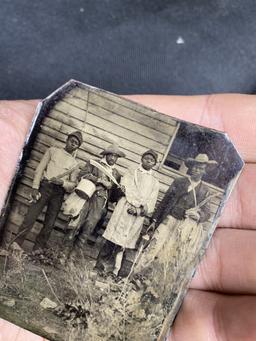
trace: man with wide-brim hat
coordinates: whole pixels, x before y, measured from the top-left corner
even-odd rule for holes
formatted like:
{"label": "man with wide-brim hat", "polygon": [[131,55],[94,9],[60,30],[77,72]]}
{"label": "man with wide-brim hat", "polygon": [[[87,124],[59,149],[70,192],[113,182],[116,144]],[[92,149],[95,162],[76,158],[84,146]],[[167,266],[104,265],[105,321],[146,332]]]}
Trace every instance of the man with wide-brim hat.
{"label": "man with wide-brim hat", "polygon": [[212,195],[209,191],[208,186],[202,182],[202,178],[210,169],[212,170],[218,163],[214,160],[210,160],[207,154],[198,154],[195,158],[189,157],[184,162],[188,169],[187,176],[176,178],[172,183],[153,215],[152,219],[152,223],[150,227],[155,242],[150,244],[140,261],[135,272],[139,272],[148,267],[158,256],[159,262],[163,258],[167,257],[166,251],[168,252],[177,246],[177,242],[185,245],[178,244],[181,249],[183,245],[186,254],[187,251],[194,255],[202,237],[203,229],[202,224],[208,221],[211,215],[210,206],[210,202]]}
{"label": "man with wide-brim hat", "polygon": [[115,155],[118,157],[122,157],[123,158],[125,157],[125,153],[121,151],[117,144],[112,144],[107,147],[107,148],[100,152],[100,155],[104,157],[105,156],[110,154]]}
{"label": "man with wide-brim hat", "polygon": [[216,167],[217,166],[217,162],[214,160],[209,160],[208,155],[206,154],[199,154],[194,158],[187,158],[185,162],[186,167],[189,168],[193,167],[196,164],[204,164],[208,167],[206,167],[206,172],[210,171]]}
{"label": "man with wide-brim hat", "polygon": [[113,143],[100,152],[101,160],[89,160],[79,174],[79,179],[86,179],[91,181],[96,185],[96,190],[92,196],[85,204],[79,216],[77,226],[78,234],[75,243],[78,248],[79,249],[83,250],[85,243],[94,241],[96,239],[98,230],[97,225],[106,214],[109,200],[114,201],[116,200],[115,196],[115,192],[121,179],[121,175],[115,167],[118,158],[125,157],[125,153],[121,150],[117,144]]}

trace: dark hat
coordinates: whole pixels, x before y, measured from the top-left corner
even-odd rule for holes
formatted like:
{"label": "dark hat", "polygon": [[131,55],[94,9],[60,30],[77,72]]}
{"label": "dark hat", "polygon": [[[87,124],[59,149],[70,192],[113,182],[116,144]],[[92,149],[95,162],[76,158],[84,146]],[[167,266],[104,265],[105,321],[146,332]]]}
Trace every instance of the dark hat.
{"label": "dark hat", "polygon": [[104,156],[108,154],[115,154],[119,156],[117,157],[125,157],[125,154],[119,149],[118,145],[114,144],[109,145],[106,149],[104,149],[101,153],[100,151],[100,155]]}
{"label": "dark hat", "polygon": [[156,163],[157,163],[158,156],[156,152],[154,150],[151,149],[147,150],[147,151],[143,153],[142,158],[144,157],[144,156],[149,154],[150,155],[155,159]]}
{"label": "dark hat", "polygon": [[77,138],[79,142],[80,146],[83,142],[83,140],[82,133],[79,131],[75,131],[71,133],[68,135],[68,137],[73,136]]}
{"label": "dark hat", "polygon": [[207,166],[214,167],[218,164],[217,163],[215,160],[209,160],[208,155],[206,154],[199,154],[194,158],[187,158],[186,162],[185,160],[185,165],[189,168],[193,166],[195,164],[206,164]]}

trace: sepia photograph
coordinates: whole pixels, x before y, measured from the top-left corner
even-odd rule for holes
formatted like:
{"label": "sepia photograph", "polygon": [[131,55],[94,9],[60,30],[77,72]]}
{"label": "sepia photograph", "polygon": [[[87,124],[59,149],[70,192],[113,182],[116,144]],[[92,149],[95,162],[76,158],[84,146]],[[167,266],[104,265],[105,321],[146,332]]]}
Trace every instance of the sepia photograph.
{"label": "sepia photograph", "polygon": [[224,133],[187,122],[160,113],[120,96],[71,80],[42,101],[38,107],[17,171],[1,213],[0,230],[1,245],[0,252],[1,289],[0,306],[0,316],[20,326],[54,341],[77,341],[82,340],[105,341],[148,341],[165,340],[184,297],[189,283],[210,241],[225,203],[233,188],[243,167],[243,162],[228,136]]}

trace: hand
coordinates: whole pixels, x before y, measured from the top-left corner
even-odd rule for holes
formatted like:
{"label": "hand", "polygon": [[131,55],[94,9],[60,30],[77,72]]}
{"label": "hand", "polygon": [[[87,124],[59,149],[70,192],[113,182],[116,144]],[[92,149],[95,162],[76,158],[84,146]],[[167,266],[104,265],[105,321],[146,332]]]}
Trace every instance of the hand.
{"label": "hand", "polygon": [[[0,177],[2,180],[2,185],[0,188],[0,207],[3,207],[6,194],[13,175],[13,172],[16,166],[18,158],[22,150],[26,134],[28,133],[32,118],[34,114],[36,106],[38,103],[37,99],[30,101],[0,101],[0,130],[7,133],[5,134],[1,134],[1,143],[4,143],[1,149],[0,154],[1,160],[6,160],[4,167],[1,166],[0,171]],[[48,341],[44,338],[36,335],[4,320],[0,319],[0,339],[6,341]],[[31,195],[32,198],[39,194],[38,190],[32,188]]]}
{"label": "hand", "polygon": [[41,195],[38,189],[32,189],[31,192],[31,198],[35,201],[37,201],[39,199]]}
{"label": "hand", "polygon": [[156,222],[154,221],[148,226],[147,231],[147,233],[151,231],[153,231],[154,232],[156,228]]}
{"label": "hand", "polygon": [[161,112],[176,116],[178,118],[219,130],[226,131],[246,163],[237,185],[230,198],[219,222],[219,227],[214,234],[208,249],[197,271],[175,321],[168,341],[201,340],[213,341],[218,340],[256,340],[255,316],[256,312],[256,247],[256,198],[255,194],[256,182],[256,125],[255,121],[256,115],[256,96],[248,95],[218,95],[185,97],[179,96],[136,96],[130,98]]}
{"label": "hand", "polygon": [[61,185],[61,187],[64,183],[65,182],[61,179],[59,179],[55,177],[54,177],[50,179],[50,182],[56,185]]}
{"label": "hand", "polygon": [[[172,334],[168,341],[199,340],[213,341],[218,340],[256,340],[255,320],[256,308],[256,274],[255,270],[256,248],[256,221],[255,217],[256,207],[255,193],[256,181],[256,126],[255,122],[256,112],[256,96],[238,95],[223,95],[183,97],[175,96],[138,96],[127,97],[133,100],[171,115],[175,113],[176,117],[213,128],[226,131],[238,149],[246,164],[237,186],[231,196],[205,256],[198,269],[173,326]],[[27,133],[31,123],[37,101],[17,101],[13,102],[3,101],[0,105],[0,129],[4,132],[1,136],[1,143],[0,158],[7,161],[1,164],[0,173],[2,184],[0,188],[0,205],[3,206],[6,193]],[[1,326],[1,335],[4,341],[15,341],[18,335],[19,341],[35,341],[44,339],[34,335],[29,339],[27,332],[3,322]],[[13,135],[16,139],[14,144]]]}
{"label": "hand", "polygon": [[147,215],[148,211],[146,206],[141,206],[141,210],[140,215],[141,216],[143,217]]}
{"label": "hand", "polygon": [[112,185],[112,183],[106,179],[105,179],[101,177],[100,179],[99,177],[97,183],[103,185],[106,189],[110,189]]}
{"label": "hand", "polygon": [[187,218],[189,218],[197,222],[199,221],[200,217],[200,216],[197,210],[195,209],[188,209],[187,211],[186,209],[185,216]]}
{"label": "hand", "polygon": [[120,187],[121,191],[125,194],[126,193],[126,189],[124,185],[121,185]]}
{"label": "hand", "polygon": [[127,213],[133,215],[137,215],[137,211],[136,207],[135,207],[131,205],[130,206],[127,210]]}
{"label": "hand", "polygon": [[95,182],[97,179],[94,175],[85,171],[81,171],[80,174],[85,179]]}
{"label": "hand", "polygon": [[146,233],[149,237],[151,240],[153,236],[156,228],[156,223],[154,220],[148,227],[146,231]]}
{"label": "hand", "polygon": [[81,161],[79,163],[78,161],[77,167],[78,169],[83,170],[85,167],[86,166],[85,162]]}

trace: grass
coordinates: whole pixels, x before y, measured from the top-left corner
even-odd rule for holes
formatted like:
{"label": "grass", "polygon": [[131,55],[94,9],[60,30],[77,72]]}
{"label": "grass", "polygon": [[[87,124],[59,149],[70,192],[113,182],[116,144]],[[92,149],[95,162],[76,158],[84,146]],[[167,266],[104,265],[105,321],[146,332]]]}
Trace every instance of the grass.
{"label": "grass", "polygon": [[[0,282],[2,296],[16,299],[14,307],[6,306],[0,296],[0,313],[2,317],[43,336],[53,341],[79,341],[83,340],[94,341],[153,341],[157,340],[163,321],[173,307],[178,294],[193,266],[193,260],[185,244],[181,247],[180,235],[176,234],[170,244],[161,254],[143,273],[140,281],[141,286],[136,288],[131,281],[124,280],[117,282],[110,277],[103,277],[98,275],[94,268],[95,261],[91,258],[80,255],[71,259],[65,266],[61,265],[59,251],[55,250],[47,253],[47,257],[43,257],[39,254],[31,258],[22,253],[13,252],[6,259],[0,256],[0,265],[3,275]],[[43,309],[39,303],[46,297],[53,301],[58,305],[56,309]]]}
{"label": "grass", "polygon": [[[2,317],[7,319],[32,331],[37,332],[51,340],[79,341],[84,340],[139,340],[156,340],[156,326],[162,323],[163,317],[162,305],[159,303],[152,305],[143,291],[136,291],[130,282],[125,284],[123,280],[118,284],[112,279],[99,277],[93,269],[94,261],[90,259],[81,259],[77,262],[69,261],[65,267],[57,268],[47,265],[41,265],[33,263],[22,253],[12,253],[8,258],[5,275],[0,280],[2,296],[15,299],[15,307],[6,307],[0,302]],[[79,325],[71,323],[75,320],[73,315],[69,318],[64,314],[66,306],[79,303],[87,312],[85,320]],[[58,308],[46,310],[41,307],[40,302],[46,297],[58,304]],[[1,257],[0,264],[3,272],[5,259]],[[57,309],[63,309],[63,314],[57,314]]]}

